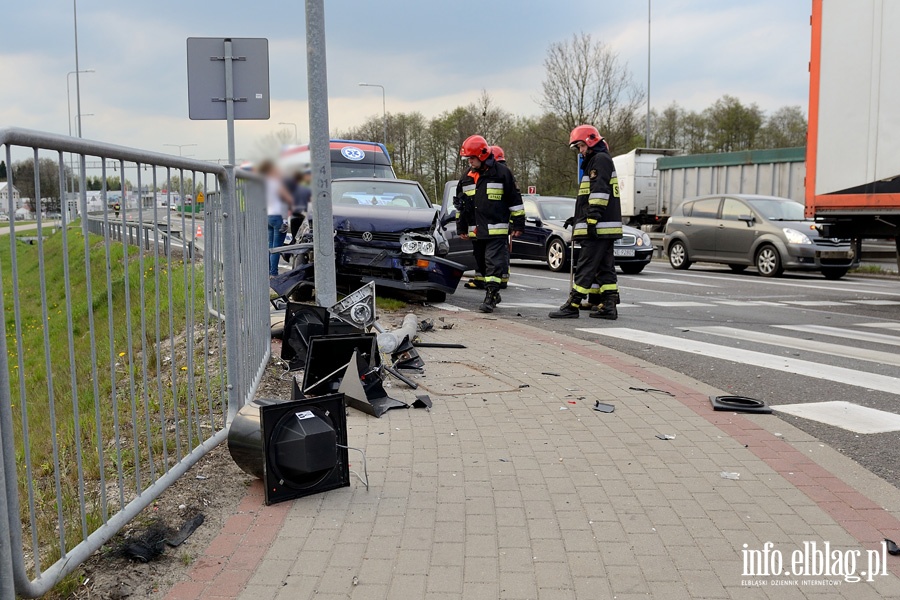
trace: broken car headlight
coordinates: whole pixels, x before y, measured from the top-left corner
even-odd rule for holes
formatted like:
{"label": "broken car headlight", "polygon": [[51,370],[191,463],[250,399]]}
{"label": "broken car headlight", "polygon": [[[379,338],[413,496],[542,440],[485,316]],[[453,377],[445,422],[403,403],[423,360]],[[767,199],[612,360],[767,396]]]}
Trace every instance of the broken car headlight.
{"label": "broken car headlight", "polygon": [[405,234],[400,237],[401,247],[401,251],[406,254],[412,254],[419,253],[428,256],[434,256],[436,245],[434,239],[430,236],[423,235],[413,236]]}

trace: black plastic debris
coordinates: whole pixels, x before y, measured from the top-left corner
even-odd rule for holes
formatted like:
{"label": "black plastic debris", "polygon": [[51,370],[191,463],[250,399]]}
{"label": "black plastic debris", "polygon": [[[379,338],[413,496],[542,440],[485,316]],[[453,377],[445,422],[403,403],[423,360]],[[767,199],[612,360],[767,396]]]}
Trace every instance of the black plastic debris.
{"label": "black plastic debris", "polygon": [[615,408],[613,404],[602,403],[596,400],[594,405],[593,410],[600,412],[606,413],[610,413],[614,412]]}
{"label": "black plastic debris", "polygon": [[199,513],[186,521],[179,530],[179,531],[165,539],[166,543],[172,547],[177,547],[187,540],[205,520],[204,514]]}
{"label": "black plastic debris", "polygon": [[142,563],[146,563],[156,559],[164,552],[166,540],[169,531],[161,522],[157,521],[151,524],[142,534],[127,538],[120,548],[121,553],[127,558]]}
{"label": "black plastic debris", "polygon": [[451,323],[440,326],[440,329],[445,330],[450,330],[454,327],[455,323]]}
{"label": "black plastic debris", "polygon": [[887,538],[884,539],[886,544],[886,548],[889,554],[894,555],[900,555],[900,547],[893,541]]}
{"label": "black plastic debris", "polygon": [[655,437],[661,440],[666,440],[666,441],[675,439],[675,435],[667,434],[657,434]]}
{"label": "black plastic debris", "polygon": [[772,410],[765,401],[741,396],[710,396],[710,400],[714,410],[719,411],[724,411],[739,412],[761,414],[772,414]]}
{"label": "black plastic debris", "polygon": [[543,372],[540,374],[545,375],[558,377],[562,376],[558,373],[552,372]]}
{"label": "black plastic debris", "polygon": [[428,395],[417,395],[415,400],[412,405],[413,408],[424,408],[431,409],[433,404],[432,401]]}
{"label": "black plastic debris", "polygon": [[676,395],[668,391],[655,388],[630,387],[627,389],[631,390],[644,392],[651,393],[661,393],[674,397]]}
{"label": "black plastic debris", "polygon": [[391,355],[392,368],[396,369],[419,370],[424,368],[425,364],[414,346],[410,341],[407,335],[397,348]]}
{"label": "black plastic debris", "polygon": [[429,348],[452,349],[466,349],[467,347],[461,344],[447,343],[428,343],[424,342],[414,341],[413,346],[417,348]]}
{"label": "black plastic debris", "polygon": [[430,331],[434,329],[434,321],[431,319],[423,319],[418,325],[418,331],[423,333]]}
{"label": "black plastic debris", "polygon": [[523,384],[519,385],[520,390],[521,389],[525,388],[529,388],[531,386],[528,384]]}

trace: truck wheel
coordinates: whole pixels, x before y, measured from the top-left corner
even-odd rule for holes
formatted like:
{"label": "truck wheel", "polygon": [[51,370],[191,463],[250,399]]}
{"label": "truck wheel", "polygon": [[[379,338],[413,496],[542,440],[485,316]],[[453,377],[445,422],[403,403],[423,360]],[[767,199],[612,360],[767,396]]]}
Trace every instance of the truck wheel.
{"label": "truck wheel", "polygon": [[671,243],[668,250],[668,256],[670,264],[674,269],[684,270],[688,269],[691,265],[686,248],[681,241],[676,240]]}
{"label": "truck wheel", "polygon": [[783,272],[783,268],[781,258],[777,248],[766,243],[757,253],[755,263],[760,275],[764,277],[779,277]]}
{"label": "truck wheel", "polygon": [[747,268],[747,265],[735,264],[730,264],[728,265],[732,272],[736,273],[740,273],[744,272]]}
{"label": "truck wheel", "polygon": [[837,280],[842,278],[848,272],[848,268],[838,267],[830,267],[824,268],[824,266],[821,270],[822,275],[829,280]]}
{"label": "truck wheel", "polygon": [[568,250],[561,238],[552,238],[547,247],[546,258],[547,263],[551,271],[557,272],[561,272],[568,269],[570,257],[568,257]]}

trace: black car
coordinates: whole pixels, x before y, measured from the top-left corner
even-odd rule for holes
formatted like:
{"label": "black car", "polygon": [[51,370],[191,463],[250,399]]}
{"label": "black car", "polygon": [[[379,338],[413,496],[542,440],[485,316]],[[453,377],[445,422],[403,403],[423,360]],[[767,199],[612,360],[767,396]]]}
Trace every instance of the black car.
{"label": "black car", "polygon": [[[520,237],[512,238],[511,259],[539,260],[545,262],[553,272],[569,270],[571,230],[563,227],[565,220],[574,215],[575,199],[567,197],[555,197],[535,195],[523,195],[526,217],[525,231]],[[649,236],[637,229],[623,225],[623,237],[615,242],[614,249],[616,264],[625,274],[639,274],[652,258],[653,249]],[[450,221],[444,228],[450,245],[449,258],[471,269],[475,267],[471,243],[456,236],[455,222]],[[444,185],[443,212],[448,215],[456,214],[451,201],[458,182],[452,181]],[[576,243],[574,251],[577,258],[580,246]]]}
{"label": "black car", "polygon": [[[332,182],[332,195],[336,272],[339,282],[352,288],[362,282],[373,281],[378,286],[424,293],[430,301],[439,302],[456,289],[465,267],[447,259],[449,245],[441,230],[439,210],[431,204],[421,186],[416,181],[364,178],[339,179]],[[299,247],[294,247],[293,272],[289,288],[299,282],[314,283],[313,231],[307,229],[300,237]]]}

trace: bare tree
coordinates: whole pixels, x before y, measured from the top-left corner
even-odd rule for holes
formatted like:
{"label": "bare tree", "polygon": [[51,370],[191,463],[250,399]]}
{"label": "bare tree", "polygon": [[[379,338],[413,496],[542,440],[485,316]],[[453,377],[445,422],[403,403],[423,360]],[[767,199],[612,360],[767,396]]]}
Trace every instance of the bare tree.
{"label": "bare tree", "polygon": [[549,48],[544,63],[546,75],[542,85],[543,93],[541,104],[546,110],[560,119],[565,129],[569,130],[582,123],[594,124],[614,149],[630,144],[638,128],[637,110],[642,106],[645,97],[643,89],[634,82],[626,64],[620,60],[618,54],[600,41],[594,41],[589,33],[574,34],[570,41],[553,43]]}
{"label": "bare tree", "polygon": [[277,131],[268,134],[258,139],[254,148],[257,159],[261,160],[268,159],[275,159],[280,153],[283,146],[294,142],[294,132],[286,127]]}
{"label": "bare tree", "polygon": [[779,109],[769,116],[762,130],[762,146],[770,148],[777,148],[802,146],[806,144],[808,126],[806,118],[800,106],[786,106]]}

